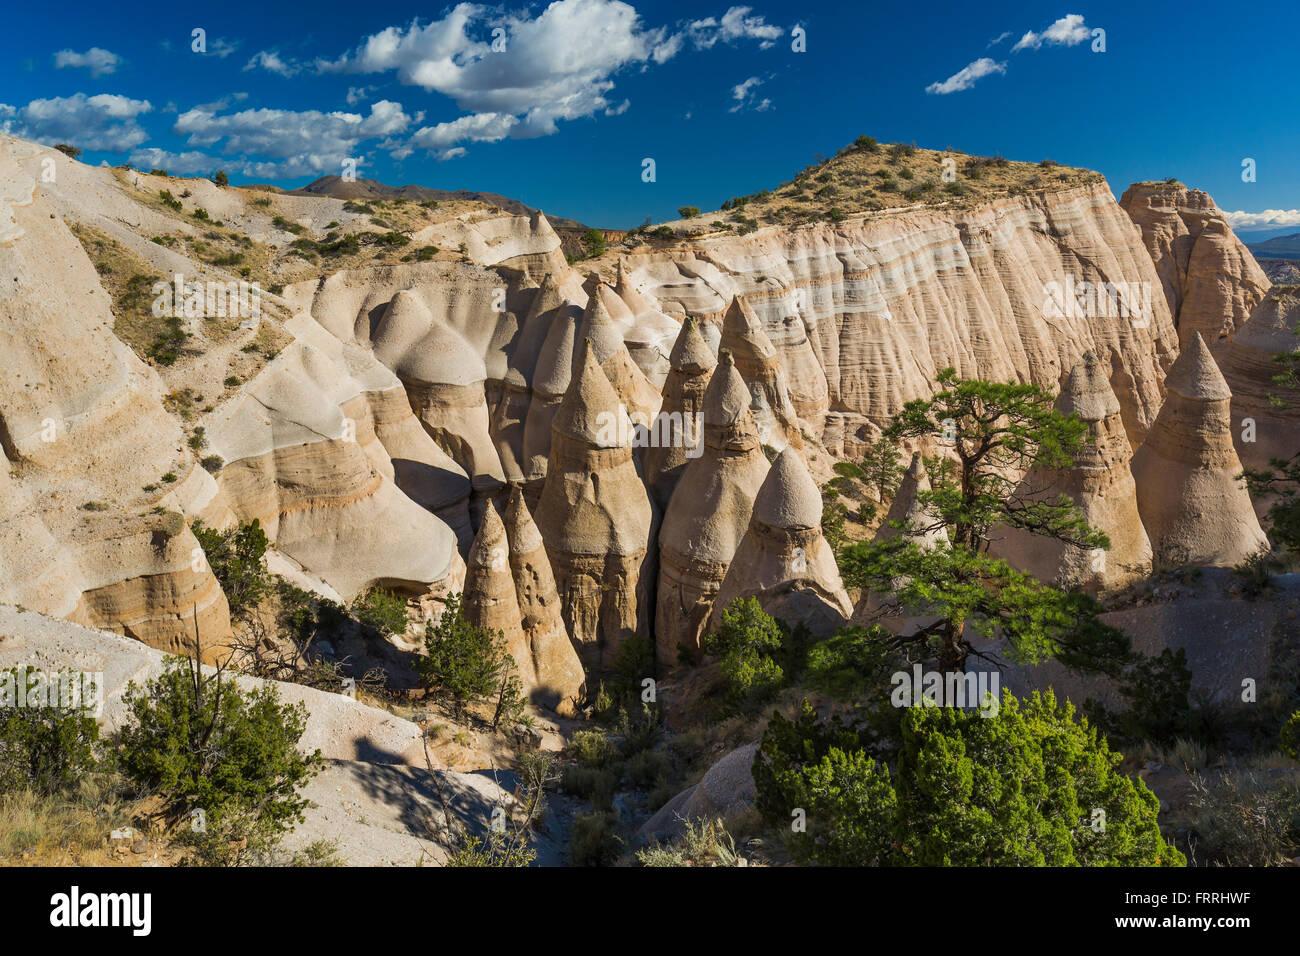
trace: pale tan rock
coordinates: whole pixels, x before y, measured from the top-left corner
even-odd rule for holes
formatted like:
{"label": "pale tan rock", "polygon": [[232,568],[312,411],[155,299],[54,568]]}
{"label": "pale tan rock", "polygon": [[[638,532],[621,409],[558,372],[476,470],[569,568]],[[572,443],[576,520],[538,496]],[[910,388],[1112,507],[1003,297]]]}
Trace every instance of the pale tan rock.
{"label": "pale tan rock", "polygon": [[1157,563],[1234,566],[1267,544],[1240,476],[1243,469],[1232,443],[1230,410],[1231,392],[1199,332],[1168,373],[1166,401],[1142,446],[1138,449],[1132,461],[1139,511],[1151,541]]}
{"label": "pale tan rock", "polygon": [[[918,495],[930,492],[932,488],[921,453],[913,454],[908,468],[901,479],[886,515],[875,535],[876,540],[883,541],[902,536],[914,541],[921,547],[927,550],[949,543],[948,535],[940,517],[918,499]],[[905,528],[895,527],[896,523],[905,524]]]}
{"label": "pale tan rock", "polygon": [[632,319],[623,332],[625,344],[632,358],[656,389],[663,390],[671,368],[670,353],[680,334],[681,322],[665,314],[645,295],[637,288],[624,267],[624,262],[620,258],[617,267],[614,291],[627,308]]}
{"label": "pale tan rock", "polygon": [[797,413],[791,401],[785,378],[775,349],[752,308],[741,297],[735,297],[726,313],[722,327],[721,346],[732,353],[737,368],[751,393],[751,409],[763,443],[779,450],[789,445],[803,446]]}
{"label": "pale tan rock", "polygon": [[822,502],[820,492],[795,448],[789,447],[776,457],[754,501],[749,527],[734,556],[713,604],[709,626],[711,631],[719,626],[722,613],[736,598],[756,597],[767,613],[792,624],[801,622],[813,635],[826,636],[847,621],[853,609],[837,569],[835,558],[821,530]]}
{"label": "pale tan rock", "polygon": [[[647,427],[652,423],[662,403],[662,397],[632,359],[624,343],[622,334],[609,310],[607,303],[617,298],[602,285],[598,285],[591,296],[576,333],[579,341],[586,340],[590,342],[597,362],[614,388],[629,417],[634,423]],[[575,369],[580,358],[575,354]]]}
{"label": "pale tan rock", "polygon": [[658,439],[645,451],[644,470],[646,481],[661,508],[666,506],[688,461],[688,455],[703,438],[702,431],[693,423],[702,423],[704,395],[718,360],[701,334],[697,320],[687,315],[670,355],[671,370],[665,380],[662,405],[656,432]]}
{"label": "pale tan rock", "polygon": [[[1220,368],[1231,391],[1232,435],[1237,452],[1244,466],[1259,470],[1268,470],[1273,459],[1288,460],[1300,449],[1300,389],[1284,387],[1273,380],[1284,370],[1275,357],[1300,352],[1300,336],[1295,332],[1300,320],[1300,291],[1293,287],[1274,286],[1234,335],[1220,355]],[[1272,503],[1272,496],[1259,496],[1255,501],[1257,514],[1264,516]]]}
{"label": "pale tan rock", "polygon": [[579,369],[555,417],[546,480],[535,514],[555,576],[565,624],[587,668],[609,666],[622,643],[631,636],[648,637],[649,600],[648,551],[654,515],[649,497],[635,468],[627,428],[620,428],[620,399],[598,363],[589,339],[581,344]]}
{"label": "pale tan rock", "polygon": [[534,369],[530,405],[525,422],[522,469],[526,486],[534,496],[539,494],[547,472],[552,436],[553,421],[573,377],[574,358],[578,342],[577,329],[580,316],[571,308],[561,308],[556,311],[540,350]]}
{"label": "pale tan rock", "polygon": [[1141,230],[1143,241],[1153,260],[1178,331],[1180,346],[1186,348],[1195,334],[1200,333],[1216,355],[1222,342],[1246,321],[1271,284],[1246,247],[1236,238],[1222,213],[1208,194],[1176,183],[1141,183],[1130,186],[1119,202]]}
{"label": "pale tan rock", "polygon": [[[967,209],[932,209],[853,216],[838,224],[762,228],[741,236],[720,236],[667,247],[639,247],[624,256],[627,275],[669,315],[693,314],[711,326],[722,320],[734,297],[785,296],[780,312],[799,314],[826,376],[831,410],[821,440],[839,458],[854,458],[907,400],[932,396],[939,370],[952,365],[966,378],[1028,381],[1053,390],[1085,350],[1091,350],[1111,365],[1110,381],[1118,396],[1130,442],[1139,443],[1161,405],[1163,372],[1178,354],[1177,336],[1153,261],[1132,221],[1115,202],[1107,184],[1099,183],[1000,199]],[[1048,317],[1044,309],[1048,288],[1069,276],[1078,282],[1149,283],[1152,289],[1150,322],[1084,316]],[[779,316],[764,313],[766,325]]]}
{"label": "pale tan rock", "polygon": [[573,714],[585,695],[586,687],[582,664],[565,628],[560,601],[551,565],[541,534],[532,518],[520,487],[516,485],[512,489],[504,518],[509,542],[509,562],[515,585],[522,625],[537,678],[537,682],[530,696],[534,702],[566,715]]}
{"label": "pale tan rock", "polygon": [[729,354],[725,351],[710,380],[703,402],[704,446],[701,456],[689,460],[667,509],[659,536],[660,555],[655,624],[658,665],[662,670],[675,667],[681,650],[698,658],[714,600],[734,556],[749,527],[754,500],[769,470],[749,407],[749,393]]}
{"label": "pale tan rock", "polygon": [[1004,527],[995,530],[990,550],[1019,569],[1058,586],[1081,589],[1092,593],[1121,587],[1150,572],[1152,561],[1151,545],[1139,515],[1136,488],[1130,468],[1132,451],[1123,429],[1118,402],[1106,378],[1106,370],[1091,351],[1070,371],[1055,406],[1063,415],[1076,415],[1088,425],[1087,441],[1076,454],[1074,467],[1063,469],[1031,469],[1016,492],[1025,501],[1057,502],[1062,494],[1074,502],[1089,525],[1110,538],[1109,550],[1079,548],[1016,528]]}
{"label": "pale tan rock", "polygon": [[464,616],[468,622],[502,636],[517,667],[519,676],[526,692],[538,684],[537,673],[524,629],[509,559],[509,545],[505,527],[490,500],[485,506],[482,520],[467,559],[465,585],[462,598]]}
{"label": "pale tan rock", "polygon": [[504,473],[496,450],[491,441],[485,387],[487,375],[483,359],[455,329],[437,320],[415,292],[404,290],[396,293],[372,335],[375,356],[401,378],[416,415],[434,440],[469,474],[476,498],[483,499],[499,491],[504,486]]}

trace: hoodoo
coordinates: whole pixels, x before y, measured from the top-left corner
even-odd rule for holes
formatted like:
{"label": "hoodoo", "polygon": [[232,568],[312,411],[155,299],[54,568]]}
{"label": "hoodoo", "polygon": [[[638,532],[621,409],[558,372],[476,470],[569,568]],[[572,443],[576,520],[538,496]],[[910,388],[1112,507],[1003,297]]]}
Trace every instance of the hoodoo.
{"label": "hoodoo", "polygon": [[559,597],[552,568],[540,533],[527,506],[521,488],[516,485],[511,491],[504,517],[509,544],[509,563],[515,586],[523,631],[526,637],[537,680],[530,696],[533,700],[564,714],[573,714],[576,701],[583,699],[585,681],[581,661],[565,629]]}
{"label": "hoodoo", "polygon": [[[917,452],[913,456],[907,469],[891,502],[890,507],[875,536],[877,540],[887,540],[900,535],[913,539],[920,546],[926,549],[948,542],[947,532],[931,509],[927,509],[918,498],[919,494],[931,491],[931,486],[921,454]],[[906,528],[896,528],[896,523],[906,524]]]}
{"label": "hoodoo", "polygon": [[720,346],[733,353],[735,364],[751,393],[751,409],[763,443],[779,450],[791,444],[798,448],[802,446],[798,417],[790,398],[789,392],[776,350],[750,305],[737,295],[724,316]]}
{"label": "hoodoo", "polygon": [[1145,441],[1133,457],[1132,470],[1136,484],[1138,507],[1158,562],[1234,566],[1267,544],[1241,476],[1242,467],[1232,442],[1230,411],[1231,392],[1199,332],[1167,373],[1167,397]]}
{"label": "hoodoo", "polygon": [[705,393],[703,405],[704,447],[700,457],[689,460],[666,512],[659,537],[660,559],[655,623],[657,655],[660,668],[674,666],[682,649],[697,657],[716,594],[750,523],[754,500],[769,470],[749,407],[749,394],[728,352],[724,352]]}
{"label": "hoodoo", "polygon": [[822,503],[820,492],[795,448],[788,448],[777,456],[754,501],[749,527],[734,556],[713,605],[709,627],[716,628],[720,624],[722,610],[736,598],[755,596],[769,614],[787,621],[804,623],[815,636],[830,633],[850,616],[852,609],[832,552],[823,535],[821,525]]}
{"label": "hoodoo", "polygon": [[657,438],[646,451],[644,461],[645,478],[661,508],[666,506],[689,459],[688,451],[704,438],[699,432],[705,393],[718,361],[701,334],[697,320],[687,315],[670,355],[671,370],[664,383],[663,402],[656,432]]}
{"label": "hoodoo", "polygon": [[1123,427],[1119,403],[1107,380],[1105,368],[1093,352],[1087,352],[1068,375],[1056,405],[1063,415],[1075,414],[1088,425],[1087,441],[1076,453],[1074,467],[1063,469],[1031,469],[1019,486],[1019,494],[1030,501],[1056,502],[1062,494],[1074,501],[1091,527],[1108,534],[1111,549],[1091,551],[1008,526],[995,531],[992,551],[1016,567],[1044,580],[1066,587],[1078,587],[1092,592],[1119,587],[1151,570],[1152,549],[1139,515],[1136,489],[1130,468],[1131,448]]}
{"label": "hoodoo", "polygon": [[538,684],[535,666],[524,630],[515,584],[509,561],[509,544],[505,528],[492,502],[487,501],[482,520],[468,557],[462,605],[465,619],[470,623],[504,636],[507,647],[517,666],[525,692]]}
{"label": "hoodoo", "polygon": [[598,363],[592,343],[584,339],[579,352],[580,368],[555,416],[546,479],[535,514],[554,572],[566,626],[588,668],[610,664],[620,645],[631,636],[649,636],[647,561],[653,515],[650,499],[634,465],[630,429],[618,395]]}

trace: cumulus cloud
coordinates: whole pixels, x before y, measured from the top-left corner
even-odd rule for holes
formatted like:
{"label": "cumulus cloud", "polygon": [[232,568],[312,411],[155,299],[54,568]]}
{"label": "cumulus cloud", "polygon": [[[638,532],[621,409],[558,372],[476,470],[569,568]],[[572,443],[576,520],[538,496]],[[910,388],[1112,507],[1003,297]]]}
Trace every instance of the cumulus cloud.
{"label": "cumulus cloud", "polygon": [[81,54],[69,49],[62,50],[54,54],[54,64],[56,69],[71,68],[87,68],[93,77],[97,77],[114,73],[124,61],[120,56],[102,48],[93,47]]}
{"label": "cumulus cloud", "polygon": [[926,87],[927,94],[945,95],[971,88],[979,79],[990,74],[1006,72],[1006,62],[999,63],[988,57],[981,57],[968,65],[942,82],[935,82]]}
{"label": "cumulus cloud", "polygon": [[1060,46],[1074,46],[1089,39],[1091,32],[1084,24],[1084,16],[1076,14],[1070,14],[1057,20],[1041,33],[1037,33],[1031,30],[1026,32],[1012,48],[1013,53],[1025,49],[1040,49],[1043,45]]}
{"label": "cumulus cloud", "polygon": [[267,160],[232,166],[249,175],[271,178],[281,178],[338,171],[343,159],[357,156],[358,147],[367,140],[391,138],[406,131],[418,119],[408,115],[397,102],[382,100],[372,104],[368,116],[349,112],[293,111],[273,109],[252,109],[224,115],[211,109],[194,108],[177,117],[174,132],[187,137],[187,146],[211,149],[221,143],[221,152],[228,156],[261,156]]}
{"label": "cumulus cloud", "polygon": [[732,87],[732,99],[736,102],[730,107],[729,112],[734,113],[748,108],[758,112],[766,111],[771,108],[771,100],[763,97],[760,101],[754,91],[764,82],[760,77],[753,76]]}
{"label": "cumulus cloud", "polygon": [[303,65],[291,59],[283,59],[278,52],[272,51],[260,51],[251,58],[243,68],[244,72],[259,69],[278,74],[285,77],[292,77],[304,69]]}
{"label": "cumulus cloud", "polygon": [[0,124],[11,134],[44,142],[68,142],[82,149],[121,152],[139,145],[149,137],[137,121],[140,116],[153,110],[150,102],[113,94],[98,94],[93,96],[77,93],[72,96],[33,100],[22,108],[0,103]]}
{"label": "cumulus cloud", "polygon": [[771,48],[784,33],[783,29],[775,25],[768,24],[763,16],[750,16],[751,7],[730,7],[720,19],[710,17],[688,23],[685,31],[696,49],[710,49],[718,43],[731,43],[743,39],[759,40],[761,50]]}
{"label": "cumulus cloud", "polygon": [[[552,135],[560,121],[623,113],[631,103],[609,99],[616,74],[625,69],[666,63],[690,43],[700,50],[748,39],[769,47],[783,32],[745,7],[732,7],[720,17],[690,22],[675,31],[646,25],[633,7],[618,0],[556,0],[535,16],[526,12],[504,13],[471,3],[460,3],[437,20],[390,27],[364,39],[357,47],[334,60],[316,61],[319,72],[355,74],[394,72],[399,82],[447,96],[469,115],[418,131],[414,144],[439,154],[461,143]],[[504,48],[494,49],[490,38],[497,27],[504,31]]]}
{"label": "cumulus cloud", "polygon": [[358,87],[349,87],[345,98],[348,105],[355,105],[363,100],[367,99],[370,93],[375,91],[376,87],[366,86],[360,86]]}
{"label": "cumulus cloud", "polygon": [[1300,210],[1294,209],[1290,210],[1266,209],[1261,212],[1253,213],[1242,211],[1225,211],[1224,214],[1228,222],[1234,229],[1300,226]]}
{"label": "cumulus cloud", "polygon": [[151,147],[136,150],[130,154],[129,161],[133,166],[143,169],[162,168],[173,174],[210,173],[221,167],[221,160],[197,151],[187,151],[178,154],[157,148]]}

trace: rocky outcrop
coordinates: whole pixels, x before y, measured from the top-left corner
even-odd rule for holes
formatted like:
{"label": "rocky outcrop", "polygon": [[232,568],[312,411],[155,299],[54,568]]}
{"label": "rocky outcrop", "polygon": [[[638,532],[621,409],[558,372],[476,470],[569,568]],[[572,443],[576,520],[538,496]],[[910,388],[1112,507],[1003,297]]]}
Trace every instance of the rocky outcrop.
{"label": "rocky outcrop", "polygon": [[[631,421],[646,428],[650,426],[662,403],[662,397],[633,360],[624,342],[622,333],[611,315],[608,303],[617,299],[602,285],[596,285],[577,329],[578,340],[589,342],[595,358],[616,392]],[[580,357],[575,355],[575,370]]]}
{"label": "rocky outcrop", "polygon": [[[297,337],[233,398],[205,419],[210,446],[225,462],[218,479],[225,502],[241,521],[257,518],[280,550],[313,572],[348,600],[372,586],[384,585],[423,602],[426,613],[435,613],[444,594],[460,589],[465,569],[449,526],[402,492],[390,477],[397,471],[377,435],[368,395],[360,382],[350,375],[342,354],[349,348],[304,316],[288,324]],[[386,374],[381,367],[374,367],[372,375]],[[397,384],[388,372],[388,388]]]}
{"label": "rocky outcrop", "polygon": [[1139,234],[1103,182],[1048,192],[1030,192],[969,208],[933,209],[849,217],[839,224],[760,228],[744,235],[708,238],[669,248],[642,246],[624,256],[628,275],[670,315],[692,314],[711,324],[719,322],[737,295],[759,313],[770,342],[784,341],[778,323],[797,312],[825,377],[829,407],[824,431],[813,434],[838,458],[854,458],[907,399],[931,396],[938,371],[953,365],[963,377],[1030,381],[1053,390],[1085,351],[1092,350],[1108,365],[1131,443],[1139,443],[1161,405],[1163,373],[1177,353],[1177,336],[1165,297],[1153,293],[1149,317],[1077,313],[1057,318],[1046,307],[1054,283],[1126,283],[1158,289],[1160,280]]}
{"label": "rocky outcrop", "polygon": [[[1300,352],[1300,337],[1296,331],[1300,323],[1300,291],[1292,287],[1273,287],[1222,351],[1219,364],[1231,392],[1232,435],[1240,459],[1246,467],[1263,470],[1269,468],[1272,459],[1288,460],[1300,450],[1300,389],[1288,388],[1273,381],[1284,369],[1275,359],[1279,356]],[[1256,501],[1257,513],[1265,513],[1270,502],[1262,497]]]}
{"label": "rocky outcrop", "polygon": [[581,662],[565,628],[560,600],[553,572],[543,539],[529,511],[520,486],[512,488],[504,518],[509,542],[509,563],[515,585],[522,625],[537,678],[531,697],[536,702],[564,714],[572,714],[585,695],[585,680]]}
{"label": "rocky outcrop", "polygon": [[547,473],[554,419],[573,379],[574,361],[578,342],[577,331],[580,314],[570,307],[560,307],[555,310],[535,363],[529,409],[525,420],[522,469],[526,486],[532,493],[532,501],[539,493]]}
{"label": "rocky outcrop", "polygon": [[751,393],[751,412],[757,425],[762,443],[779,450],[791,445],[797,448],[803,447],[798,416],[790,396],[777,352],[752,307],[737,296],[727,310],[722,324],[721,347],[732,353],[736,366]]}
{"label": "rocky outcrop", "polygon": [[1144,444],[1137,450],[1132,462],[1139,511],[1158,564],[1236,565],[1267,543],[1240,475],[1243,471],[1232,441],[1230,410],[1231,392],[1199,332],[1167,374],[1167,398]]}
{"label": "rocky outcrop", "polygon": [[884,519],[876,532],[875,539],[881,541],[903,536],[913,540],[921,547],[927,550],[949,542],[947,531],[938,515],[924,505],[918,496],[931,491],[931,486],[921,453],[913,454],[908,468],[902,478]]}
{"label": "rocky outcrop", "polygon": [[834,556],[821,531],[822,502],[820,492],[795,448],[788,448],[776,457],[754,501],[749,527],[734,556],[713,604],[709,627],[712,631],[720,624],[722,611],[736,598],[756,597],[768,613],[784,621],[804,623],[815,636],[831,633],[851,616],[852,606],[839,575]]}
{"label": "rocky outcrop", "polygon": [[0,601],[112,629],[171,652],[193,644],[196,621],[211,658],[231,636],[228,606],[210,569],[193,561],[198,545],[183,517],[193,504],[216,496],[216,485],[186,452],[184,433],[162,406],[163,388],[159,378],[116,337],[109,298],[84,250],[15,160],[10,141],[0,140],[0,259],[6,280],[0,286],[0,349],[6,372],[0,379]]}
{"label": "rocky outcrop", "polygon": [[555,576],[566,627],[588,669],[610,665],[622,643],[632,636],[649,637],[649,545],[654,517],[650,499],[634,465],[630,434],[619,396],[601,369],[589,340],[584,340],[579,352],[579,369],[554,417],[546,480],[535,514]]}
{"label": "rocky outcrop", "polygon": [[630,319],[623,331],[624,341],[632,358],[656,389],[663,390],[671,367],[670,352],[680,333],[681,323],[663,313],[632,283],[621,259],[617,265],[614,292],[627,309]]}
{"label": "rocky outcrop", "polygon": [[1249,251],[1233,233],[1224,216],[1207,193],[1175,183],[1137,183],[1126,190],[1119,203],[1141,230],[1142,240],[1152,258],[1183,349],[1198,332],[1217,355],[1221,341],[1243,325],[1271,285]]}
{"label": "rocky outcrop", "polygon": [[645,452],[644,465],[645,479],[661,509],[666,506],[689,459],[689,453],[695,452],[703,438],[700,426],[705,393],[718,360],[700,333],[698,321],[689,316],[684,320],[670,355],[671,368],[664,383],[662,404],[656,434],[657,438]]}
{"label": "rocky outcrop", "polygon": [[667,509],[659,536],[659,570],[655,624],[658,667],[672,669],[683,652],[698,658],[715,597],[749,525],[754,501],[769,469],[749,407],[750,395],[728,352],[724,353],[711,378],[703,401],[704,447],[701,456],[688,462]]}
{"label": "rocky outcrop", "polygon": [[1106,370],[1090,351],[1069,373],[1055,407],[1065,416],[1075,415],[1088,425],[1086,441],[1076,453],[1074,466],[1062,469],[1031,468],[1017,490],[1017,497],[1024,502],[1056,503],[1063,495],[1075,503],[1090,527],[1103,532],[1110,538],[1110,550],[1079,548],[1042,535],[1006,526],[996,529],[990,550],[1016,567],[1062,587],[1078,588],[1094,593],[1119,587],[1151,571],[1152,548],[1139,515],[1136,488],[1130,468],[1132,451],[1123,429],[1118,402],[1106,378]]}
{"label": "rocky outcrop", "polygon": [[485,385],[487,374],[482,356],[453,328],[435,318],[427,306],[412,290],[402,290],[393,297],[372,335],[375,356],[398,375],[407,391],[413,410],[434,441],[447,451],[468,472],[476,496],[483,499],[497,492],[504,485],[504,472],[491,439]]}

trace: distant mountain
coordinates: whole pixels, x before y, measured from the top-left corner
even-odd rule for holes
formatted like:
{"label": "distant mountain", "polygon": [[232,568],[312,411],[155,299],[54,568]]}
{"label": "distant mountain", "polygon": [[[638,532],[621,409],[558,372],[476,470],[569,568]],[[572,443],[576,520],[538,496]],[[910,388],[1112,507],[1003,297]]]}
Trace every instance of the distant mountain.
{"label": "distant mountain", "polygon": [[1300,259],[1300,233],[1294,233],[1259,242],[1247,243],[1248,248],[1257,259],[1264,258],[1287,259]]}
{"label": "distant mountain", "polygon": [[[371,179],[362,178],[347,182],[337,175],[328,175],[298,189],[286,191],[291,195],[323,196],[348,200],[379,200],[400,198],[416,201],[431,200],[442,201],[455,199],[477,201],[496,206],[516,215],[530,215],[535,209],[519,201],[495,193],[464,190],[444,190],[415,185],[390,186]],[[546,214],[548,220],[555,229],[585,230],[588,226],[575,220]]]}

